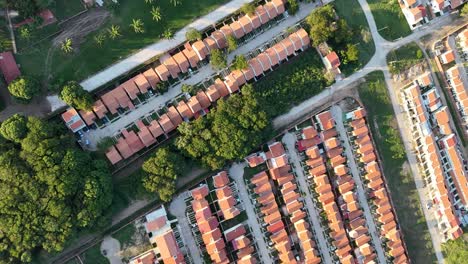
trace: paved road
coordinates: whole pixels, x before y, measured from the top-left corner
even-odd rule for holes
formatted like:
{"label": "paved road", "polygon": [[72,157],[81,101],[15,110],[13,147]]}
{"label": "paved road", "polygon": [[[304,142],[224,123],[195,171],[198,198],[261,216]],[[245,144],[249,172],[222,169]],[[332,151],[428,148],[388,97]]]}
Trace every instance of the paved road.
{"label": "paved road", "polygon": [[187,197],[188,193],[187,191],[178,195],[177,197],[173,199],[169,207],[169,212],[177,218],[178,222],[178,226],[180,230],[180,234],[185,245],[188,249],[191,257],[195,263],[203,263],[199,249],[192,234],[190,225],[186,217],[185,213],[186,205],[184,199]]}
{"label": "paved road", "polygon": [[[154,97],[145,104],[140,106],[136,109],[123,116],[118,120],[101,129],[91,130],[88,135],[90,142],[90,147],[93,149],[100,140],[105,137],[115,135],[128,125],[137,120],[141,117],[146,115],[150,112],[161,108],[169,101],[181,93],[182,84],[195,85],[207,79],[216,74],[209,64],[200,68],[196,74],[169,89],[169,91],[162,95]],[[246,54],[282,33],[287,28],[293,26],[306,17],[314,9],[319,5],[316,3],[308,3],[306,4],[302,4],[299,12],[294,16],[290,16],[275,26],[267,30],[229,54],[227,60],[232,61],[236,55]],[[54,99],[55,103],[59,102]]]}
{"label": "paved road", "polygon": [[380,263],[386,263],[385,251],[383,250],[379,234],[375,225],[374,218],[370,211],[367,198],[364,190],[363,185],[358,168],[356,164],[354,154],[353,156],[351,145],[344,126],[343,121],[343,113],[341,107],[334,105],[331,110],[333,117],[336,122],[336,127],[339,134],[340,139],[344,142],[343,144],[347,158],[348,162],[348,166],[351,170],[352,175],[355,182],[355,185],[357,190],[359,203],[364,211],[364,215],[372,240],[379,262]]}
{"label": "paved road", "polygon": [[259,256],[262,259],[263,263],[274,263],[270,255],[266,244],[264,239],[264,235],[261,230],[261,228],[256,216],[257,214],[254,209],[254,206],[250,197],[247,191],[247,188],[244,182],[243,173],[244,175],[244,168],[246,167],[246,163],[240,163],[232,165],[229,171],[229,175],[234,179],[237,184],[238,188],[238,193],[239,197],[243,202],[248,217],[247,221],[251,229],[252,229],[253,235],[257,243]]}
{"label": "paved road", "polygon": [[309,221],[311,221],[315,234],[315,241],[318,243],[319,249],[322,255],[322,263],[333,263],[329,250],[330,246],[325,238],[324,231],[319,221],[319,215],[317,211],[308,187],[308,183],[306,181],[302,167],[300,163],[300,159],[295,147],[296,137],[291,133],[286,133],[282,139],[282,142],[286,145],[287,153],[291,161],[293,161],[293,167],[295,168],[297,184],[301,191],[301,192],[305,194],[304,200],[309,217]]}

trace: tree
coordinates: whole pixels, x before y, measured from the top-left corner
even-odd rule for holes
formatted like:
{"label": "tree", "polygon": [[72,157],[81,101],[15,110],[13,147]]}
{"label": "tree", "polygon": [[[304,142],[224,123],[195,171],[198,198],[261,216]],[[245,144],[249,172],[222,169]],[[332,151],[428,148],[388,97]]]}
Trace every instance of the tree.
{"label": "tree", "polygon": [[248,68],[248,63],[246,57],[242,55],[236,55],[232,64],[232,69],[237,70],[243,70]]}
{"label": "tree", "polygon": [[26,124],[27,130],[26,135],[16,144],[11,145],[10,141],[0,142],[1,145],[10,144],[8,150],[0,152],[0,220],[0,263],[12,263],[27,262],[31,260],[31,253],[40,249],[50,252],[62,250],[65,243],[76,229],[91,226],[99,220],[104,211],[110,206],[112,199],[112,189],[111,176],[106,163],[97,157],[91,157],[90,153],[82,151],[75,146],[74,140],[69,134],[63,134],[62,125],[51,121],[46,121],[33,117],[29,117]]}
{"label": "tree", "polygon": [[106,35],[102,33],[100,33],[94,36],[95,43],[96,42],[101,48],[106,38]]}
{"label": "tree", "polygon": [[171,28],[167,28],[162,34],[162,37],[166,39],[172,39],[174,34],[172,29]]}
{"label": "tree", "polygon": [[65,53],[69,53],[73,51],[72,40],[69,38],[67,38],[62,42],[61,47],[62,51]]}
{"label": "tree", "polygon": [[121,36],[120,31],[120,27],[116,25],[112,25],[108,30],[108,31],[110,38],[114,40],[115,39],[120,36]]}
{"label": "tree", "polygon": [[359,57],[359,50],[356,46],[356,45],[351,44],[347,44],[346,49],[346,57],[348,62],[354,62],[358,61]]}
{"label": "tree", "polygon": [[98,142],[97,147],[97,149],[102,152],[105,152],[112,146],[116,143],[115,140],[111,137],[108,136],[103,138]]}
{"label": "tree", "polygon": [[299,5],[297,1],[298,0],[288,0],[289,7],[288,8],[288,13],[292,15],[295,15],[299,9]]}
{"label": "tree", "polygon": [[461,9],[460,14],[461,16],[465,16],[468,15],[468,4],[465,4]]}
{"label": "tree", "polygon": [[198,89],[195,86],[186,84],[182,84],[181,90],[183,91],[181,92],[187,93],[191,95],[195,95]]}
{"label": "tree", "polygon": [[447,263],[448,264],[456,264],[465,263],[468,259],[468,239],[466,235],[466,234],[461,237],[455,240],[450,240],[442,244],[442,250],[446,258],[445,259]]}
{"label": "tree", "polygon": [[228,47],[227,48],[228,52],[231,52],[237,49],[238,45],[237,43],[237,39],[234,36],[230,35],[227,38],[227,43]]}
{"label": "tree", "polygon": [[162,15],[161,10],[159,6],[158,7],[152,6],[151,12],[150,12],[152,16],[152,18],[153,20],[158,22],[159,21],[162,19]]}
{"label": "tree", "polygon": [[22,26],[20,29],[20,36],[22,39],[29,40],[31,38],[31,34],[30,30],[28,26]]}
{"label": "tree", "polygon": [[190,41],[200,40],[202,38],[202,34],[197,30],[196,29],[191,27],[191,28],[188,29],[185,35],[187,40]]}
{"label": "tree", "polygon": [[24,18],[29,18],[34,16],[39,12],[39,8],[35,0],[7,0],[7,3],[10,8],[18,11],[19,15]]}
{"label": "tree", "polygon": [[60,97],[63,101],[69,105],[78,109],[89,110],[92,108],[94,101],[90,93],[84,89],[81,85],[74,81],[70,81],[63,87],[61,92]]}
{"label": "tree", "polygon": [[314,46],[318,46],[319,44],[328,40],[332,35],[334,29],[331,25],[333,22],[335,17],[335,13],[331,5],[325,5],[325,6],[315,9],[306,19],[307,24],[310,26],[310,36],[312,40]]}
{"label": "tree", "polygon": [[3,122],[0,127],[0,135],[4,137],[4,138],[8,140],[16,143],[20,143],[22,139],[26,136],[27,132],[27,125],[26,118],[23,116],[19,114],[14,114],[14,115],[10,117]]}
{"label": "tree", "polygon": [[133,19],[131,24],[130,25],[133,29],[135,33],[144,33],[145,29],[144,31],[144,24],[141,19]]}
{"label": "tree", "polygon": [[226,67],[227,67],[227,59],[223,52],[217,49],[213,49],[215,50],[212,50],[210,58],[210,63],[213,69],[216,70],[220,70]]}
{"label": "tree", "polygon": [[240,9],[241,12],[247,15],[251,15],[255,13],[255,5],[252,3],[245,3]]}
{"label": "tree", "polygon": [[424,57],[423,53],[421,49],[418,49],[416,52],[416,57],[419,61],[420,60]]}
{"label": "tree", "polygon": [[185,169],[183,157],[171,151],[167,148],[159,148],[154,155],[144,162],[143,167],[143,171],[147,173],[143,178],[143,186],[149,191],[158,193],[159,198],[164,202],[171,200],[172,196],[175,192],[175,187],[176,179],[181,176]]}
{"label": "tree", "polygon": [[18,78],[12,82],[8,85],[8,89],[10,93],[13,97],[21,102],[29,102],[34,96],[39,95],[40,91],[40,87],[39,86],[35,80],[31,78],[23,76]]}
{"label": "tree", "polygon": [[151,4],[155,1],[153,0],[145,0],[145,3],[150,4]]}
{"label": "tree", "polygon": [[202,164],[212,169],[219,169],[223,167],[227,161],[239,159],[243,158],[262,142],[262,131],[268,125],[268,121],[265,112],[263,112],[254,96],[253,88],[249,83],[243,87],[242,91],[243,95],[236,94],[232,95],[226,100],[222,99],[217,102],[217,108],[210,111],[205,118],[201,118],[189,123],[183,123],[178,128],[180,135],[176,140],[176,146],[188,156],[197,159],[201,160]]}

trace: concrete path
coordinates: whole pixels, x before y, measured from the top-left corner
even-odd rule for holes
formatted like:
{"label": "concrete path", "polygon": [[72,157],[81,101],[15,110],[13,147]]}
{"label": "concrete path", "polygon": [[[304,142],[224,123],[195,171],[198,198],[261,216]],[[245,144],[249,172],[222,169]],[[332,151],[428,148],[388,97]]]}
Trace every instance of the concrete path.
{"label": "concrete path", "polygon": [[336,127],[339,134],[340,139],[344,142],[343,145],[348,162],[348,166],[351,170],[352,176],[354,180],[357,191],[359,203],[364,212],[364,216],[366,221],[367,226],[369,230],[379,263],[386,263],[385,251],[383,249],[380,238],[380,232],[378,232],[374,221],[374,216],[371,214],[367,198],[364,190],[363,185],[358,168],[355,161],[355,158],[352,152],[350,143],[343,122],[343,113],[341,107],[334,105],[331,110],[333,117],[336,122]]}
{"label": "concrete path", "polygon": [[304,195],[305,194],[304,200],[309,217],[309,221],[310,221],[314,230],[315,235],[314,239],[317,243],[322,256],[322,263],[333,263],[330,253],[330,246],[325,238],[324,231],[320,223],[319,218],[319,214],[317,211],[308,187],[302,167],[300,163],[300,158],[295,148],[296,139],[293,133],[286,133],[282,139],[282,141],[286,147],[286,151],[290,159],[293,163],[292,165],[297,176],[296,178],[298,187]]}
{"label": "concrete path", "polygon": [[[127,114],[120,117],[120,119],[110,124],[104,128],[91,130],[88,134],[88,138],[90,141],[90,148],[93,149],[100,140],[105,137],[114,135],[118,133],[126,126],[136,121],[143,116],[147,115],[151,111],[160,109],[162,107],[169,101],[181,93],[182,84],[195,85],[207,79],[216,74],[209,64],[201,67],[197,72],[187,79],[172,87],[165,94],[153,97],[145,104],[138,107]],[[295,25],[301,20],[308,16],[318,5],[318,3],[308,3],[302,5],[299,12],[294,16],[290,16],[275,26],[265,31],[240,47],[228,55],[228,60],[232,61],[236,55],[246,54],[282,33],[285,29]],[[51,104],[55,110],[60,102],[57,98],[53,98],[49,97],[48,99],[52,100]]]}
{"label": "concrete path", "polygon": [[247,188],[244,182],[243,173],[244,175],[244,168],[246,167],[246,163],[237,163],[232,166],[229,170],[229,175],[233,178],[236,183],[238,187],[238,193],[239,197],[243,202],[244,207],[248,217],[247,221],[252,231],[258,247],[258,254],[261,259],[264,263],[274,263],[270,255],[268,250],[267,245],[264,239],[264,235],[261,230],[261,228],[256,216],[257,214],[254,209],[254,206],[250,197],[247,191]]}
{"label": "concrete path", "polygon": [[105,237],[101,244],[100,251],[101,249],[101,253],[105,251],[105,257],[109,260],[110,264],[123,264],[123,263],[119,254],[120,252],[121,247],[120,242],[116,239],[115,239],[110,236],[106,236],[108,237]]}
{"label": "concrete path", "polygon": [[178,221],[178,225],[180,232],[184,245],[188,248],[190,255],[192,258],[194,263],[203,263],[200,250],[199,249],[192,234],[190,225],[187,218],[185,213],[186,205],[184,200],[187,196],[189,192],[184,192],[173,199],[169,207],[169,212],[173,215],[177,217]]}

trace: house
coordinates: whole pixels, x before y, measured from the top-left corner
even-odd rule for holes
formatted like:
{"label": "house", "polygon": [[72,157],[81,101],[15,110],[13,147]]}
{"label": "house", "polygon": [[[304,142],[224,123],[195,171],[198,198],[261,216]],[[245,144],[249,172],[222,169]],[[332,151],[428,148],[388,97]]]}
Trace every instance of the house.
{"label": "house", "polygon": [[174,58],[169,54],[164,54],[160,59],[161,64],[165,65],[167,68],[172,78],[177,79],[178,75],[181,71],[181,70],[178,65]]}
{"label": "house", "polygon": [[203,60],[209,55],[209,51],[204,42],[200,40],[199,40],[192,44],[193,51],[196,53],[197,57],[198,55],[199,60]]}
{"label": "house", "polygon": [[453,50],[451,48],[440,55],[440,59],[442,64],[447,64],[453,62],[455,59],[455,54]]}
{"label": "house", "polygon": [[338,69],[341,64],[340,60],[336,52],[332,51],[334,52],[331,52],[327,55],[324,57],[324,61],[325,65],[328,70],[334,69]]}
{"label": "house", "polygon": [[[157,88],[157,85],[160,81],[160,79],[157,73],[151,68],[150,68],[143,73],[143,75],[154,90],[158,89]],[[143,79],[139,78],[135,79],[135,81],[142,93],[146,93],[143,91],[145,91],[150,87],[147,87],[147,86]]]}
{"label": "house", "polygon": [[[136,85],[141,93],[147,93],[149,88],[151,88],[150,82],[147,79],[144,74],[139,74],[132,79],[132,80]],[[151,75],[148,77],[152,79],[151,82],[155,83],[155,77],[157,77],[157,76],[154,71],[155,70],[149,69],[147,72]]]}
{"label": "house", "polygon": [[102,100],[98,99],[100,100],[95,101],[92,107],[93,111],[99,119],[103,119],[108,111],[106,107],[102,101]]}
{"label": "house", "polygon": [[79,113],[82,118],[88,127],[94,124],[95,122],[96,116],[94,112],[92,111],[90,111],[80,110]]}
{"label": "house", "polygon": [[6,83],[8,85],[14,80],[19,77],[21,73],[18,67],[15,59],[12,52],[11,51],[8,51],[0,53],[0,70],[1,70]]}
{"label": "house", "polygon": [[140,91],[137,86],[134,82],[133,79],[130,79],[123,83],[121,86],[125,91],[130,99],[133,100],[135,100],[136,99],[138,94],[140,94]]}
{"label": "house", "polygon": [[197,54],[190,44],[188,43],[187,43],[183,46],[186,48],[182,51],[184,55],[187,59],[188,59],[189,63],[192,68],[196,68],[198,63],[200,60]]}
{"label": "house", "polygon": [[111,163],[113,165],[117,163],[123,159],[122,157],[115,147],[116,146],[111,146],[106,153],[106,156],[107,158]]}
{"label": "house", "polygon": [[177,52],[173,57],[176,62],[182,73],[186,73],[188,70],[190,66],[190,64],[188,60],[185,56],[183,52]]}
{"label": "house", "polygon": [[168,79],[171,74],[167,66],[163,64],[161,64],[157,66],[154,70],[158,76],[161,81],[167,81]]}
{"label": "house", "polygon": [[68,110],[61,115],[62,119],[65,123],[68,128],[74,133],[77,132],[86,127],[86,125],[78,113],[75,108],[69,108]]}
{"label": "house", "polygon": [[123,158],[123,159],[127,159],[128,158],[134,154],[133,150],[132,150],[126,140],[122,137],[120,137],[115,145],[116,148]]}

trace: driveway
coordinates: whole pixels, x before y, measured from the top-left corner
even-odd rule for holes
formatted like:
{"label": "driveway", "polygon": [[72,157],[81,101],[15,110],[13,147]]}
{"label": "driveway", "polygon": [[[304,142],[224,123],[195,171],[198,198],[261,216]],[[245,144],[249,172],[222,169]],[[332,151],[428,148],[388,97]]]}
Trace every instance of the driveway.
{"label": "driveway", "polygon": [[351,150],[351,145],[344,126],[342,118],[343,118],[343,113],[340,107],[335,105],[331,109],[333,117],[336,122],[336,128],[339,134],[339,138],[344,142],[343,145],[348,163],[348,167],[350,168],[355,184],[358,196],[359,203],[364,212],[364,215],[372,240],[379,262],[380,263],[386,263],[385,253],[382,246],[379,233],[375,225],[374,218],[370,211],[367,198],[363,188],[363,185],[360,174],[355,161],[355,158]]}
{"label": "driveway", "polygon": [[318,244],[319,249],[321,253],[323,263],[332,263],[332,259],[329,250],[330,246],[325,238],[324,231],[319,221],[319,214],[317,211],[308,187],[309,185],[306,180],[304,174],[300,161],[300,158],[295,148],[296,139],[294,134],[288,132],[283,136],[282,141],[286,147],[286,151],[288,155],[290,160],[292,161],[292,165],[297,176],[296,178],[297,182],[296,182],[300,190],[305,196],[303,195],[304,200],[306,208],[308,212],[309,218],[309,222],[311,222],[314,230],[315,235],[314,239]]}
{"label": "driveway", "polygon": [[115,239],[110,236],[106,236],[102,242],[101,245],[101,252],[106,252],[105,257],[109,260],[110,264],[123,264],[123,263],[120,256],[120,251],[121,247],[120,242],[116,239]]}
{"label": "driveway", "polygon": [[270,256],[269,251],[265,242],[264,235],[261,230],[261,228],[256,216],[257,214],[254,209],[254,206],[250,197],[247,191],[247,188],[244,182],[243,173],[244,175],[244,169],[247,165],[245,162],[243,163],[239,163],[232,165],[229,171],[229,175],[233,178],[236,183],[238,187],[238,193],[239,197],[243,202],[244,207],[248,217],[247,221],[252,231],[258,247],[259,252],[259,256],[264,264],[274,263]]}

